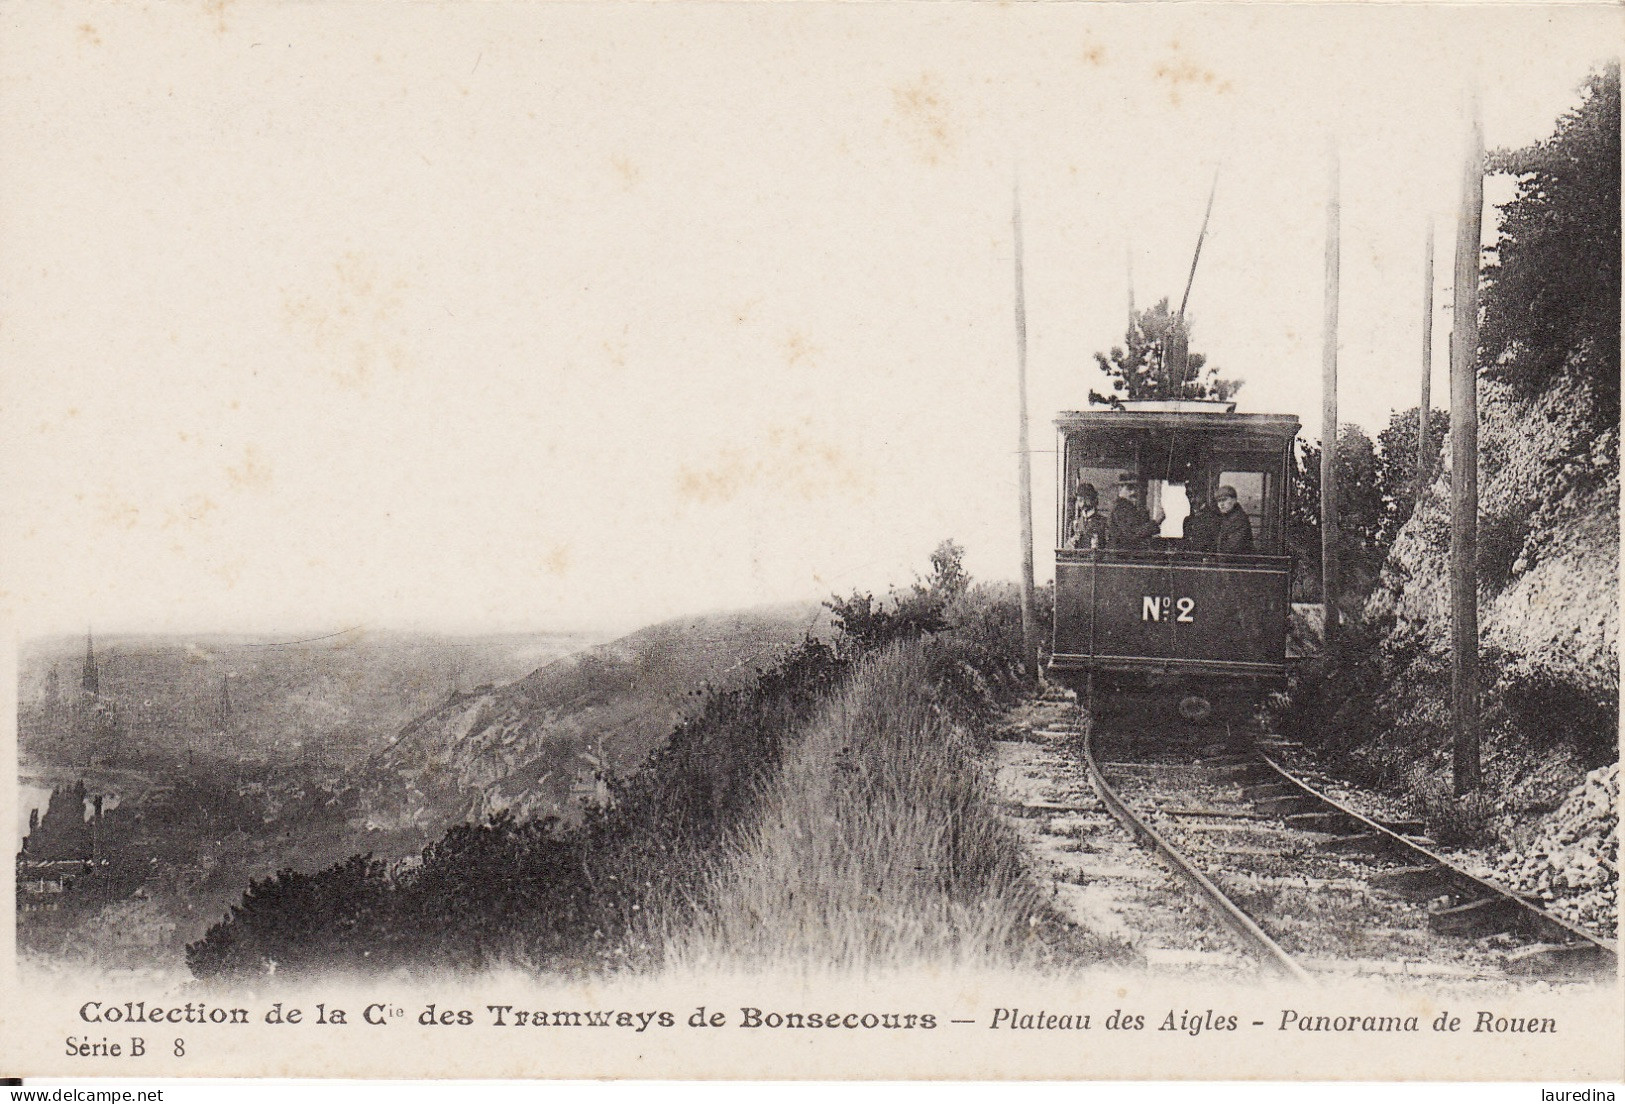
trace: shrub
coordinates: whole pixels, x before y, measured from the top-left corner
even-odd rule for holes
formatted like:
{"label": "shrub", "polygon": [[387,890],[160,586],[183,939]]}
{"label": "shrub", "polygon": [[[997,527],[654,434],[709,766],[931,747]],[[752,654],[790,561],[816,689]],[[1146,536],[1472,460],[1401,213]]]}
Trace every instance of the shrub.
{"label": "shrub", "polygon": [[1471,846],[1488,842],[1494,837],[1492,826],[1496,811],[1493,800],[1481,789],[1461,795],[1454,794],[1447,778],[1424,767],[1415,767],[1412,772],[1410,788],[1411,795],[1432,836],[1438,843],[1448,846]]}
{"label": "shrub", "polygon": [[845,651],[854,654],[943,631],[949,627],[945,610],[967,589],[969,578],[962,566],[963,549],[953,540],[943,540],[931,555],[932,572],[929,577],[917,580],[907,592],[892,592],[890,609],[869,592],[855,591],[846,599],[835,596],[823,604],[831,611]]}
{"label": "shrub", "polygon": [[240,976],[281,971],[294,977],[303,973],[357,970],[370,966],[365,960],[390,942],[391,885],[384,863],[367,855],[357,855],[311,876],[286,869],[263,880],[253,882],[226,919],[210,928],[203,939],[186,947],[187,964],[197,977]]}

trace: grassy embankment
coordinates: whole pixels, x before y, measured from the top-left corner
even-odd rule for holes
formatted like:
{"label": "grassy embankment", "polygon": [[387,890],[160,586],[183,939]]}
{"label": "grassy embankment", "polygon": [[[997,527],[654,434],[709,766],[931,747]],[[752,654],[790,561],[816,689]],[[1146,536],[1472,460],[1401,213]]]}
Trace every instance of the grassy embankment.
{"label": "grassy embankment", "polygon": [[1038,932],[1053,923],[1045,899],[1025,869],[1017,840],[992,808],[972,737],[941,700],[942,672],[950,663],[940,646],[915,642],[890,646],[867,657],[795,736],[780,768],[764,789],[759,812],[705,882],[706,907],[666,921],[664,959],[672,968],[788,968],[822,964],[861,971],[925,962],[945,966],[1032,965],[1054,954]]}

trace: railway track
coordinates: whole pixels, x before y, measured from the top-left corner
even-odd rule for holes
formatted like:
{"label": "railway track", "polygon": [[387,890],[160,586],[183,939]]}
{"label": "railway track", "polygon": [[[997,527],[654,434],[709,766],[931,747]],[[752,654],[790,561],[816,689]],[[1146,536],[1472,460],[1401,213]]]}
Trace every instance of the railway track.
{"label": "railway track", "polygon": [[1194,733],[1195,739],[1136,739],[1133,732],[1105,732],[1085,720],[1079,742],[1089,779],[1104,805],[1138,841],[1156,851],[1260,969],[1291,979],[1344,974],[1393,974],[1456,977],[1612,975],[1617,969],[1617,945],[1553,916],[1517,895],[1462,870],[1435,852],[1416,822],[1378,820],[1350,808],[1280,762],[1281,743],[1228,744],[1222,731]]}

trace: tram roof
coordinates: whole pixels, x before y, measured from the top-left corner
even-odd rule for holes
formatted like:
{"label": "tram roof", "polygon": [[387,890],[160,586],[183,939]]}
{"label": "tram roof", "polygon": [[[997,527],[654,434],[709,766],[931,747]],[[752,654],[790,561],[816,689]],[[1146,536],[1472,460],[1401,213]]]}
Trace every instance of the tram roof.
{"label": "tram roof", "polygon": [[1244,433],[1289,441],[1297,435],[1301,424],[1295,414],[1272,414],[1232,413],[1226,411],[1177,409],[1186,404],[1162,404],[1176,409],[1142,410],[1123,410],[1109,409],[1061,412],[1053,422],[1059,431],[1136,431],[1175,430],[1183,432]]}

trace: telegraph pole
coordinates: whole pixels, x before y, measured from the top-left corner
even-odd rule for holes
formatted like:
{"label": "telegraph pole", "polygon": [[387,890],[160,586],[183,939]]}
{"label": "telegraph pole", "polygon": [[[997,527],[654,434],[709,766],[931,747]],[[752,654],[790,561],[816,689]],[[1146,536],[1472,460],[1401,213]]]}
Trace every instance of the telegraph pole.
{"label": "telegraph pole", "polygon": [[1479,698],[1476,548],[1477,538],[1477,413],[1476,376],[1478,341],[1479,266],[1481,245],[1483,192],[1483,142],[1479,107],[1475,93],[1470,110],[1470,126],[1456,236],[1454,276],[1454,328],[1451,355],[1451,466],[1452,517],[1451,540],[1453,787],[1458,796],[1476,789],[1480,783]]}
{"label": "telegraph pole", "polygon": [[1335,145],[1331,152],[1330,190],[1327,211],[1323,337],[1323,390],[1321,490],[1322,597],[1324,608],[1324,650],[1327,663],[1334,668],[1338,660],[1338,494],[1336,464],[1338,429],[1337,383],[1340,267],[1340,168]]}
{"label": "telegraph pole", "polygon": [[1133,252],[1131,246],[1125,248],[1127,293],[1127,304],[1128,312],[1126,333],[1132,333],[1136,317],[1133,264]]}
{"label": "telegraph pole", "polygon": [[1431,215],[1428,220],[1425,249],[1421,373],[1420,397],[1418,411],[1419,421],[1416,469],[1415,507],[1420,508],[1423,497],[1431,481],[1430,430],[1433,323],[1434,259],[1434,229]]}
{"label": "telegraph pole", "polygon": [[1033,525],[1027,395],[1027,341],[1023,262],[1023,245],[1019,190],[1018,184],[1013,196],[1013,219],[1015,274],[1015,317],[1017,348],[1017,379],[1019,406],[1018,467],[1022,553],[1022,570],[1020,592],[1024,660],[1032,666],[1035,676],[1040,677],[1038,629],[1034,607],[1034,566]]}

